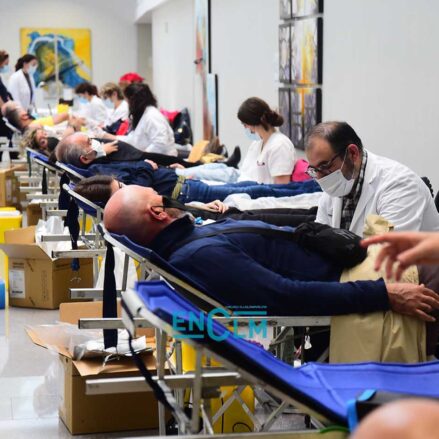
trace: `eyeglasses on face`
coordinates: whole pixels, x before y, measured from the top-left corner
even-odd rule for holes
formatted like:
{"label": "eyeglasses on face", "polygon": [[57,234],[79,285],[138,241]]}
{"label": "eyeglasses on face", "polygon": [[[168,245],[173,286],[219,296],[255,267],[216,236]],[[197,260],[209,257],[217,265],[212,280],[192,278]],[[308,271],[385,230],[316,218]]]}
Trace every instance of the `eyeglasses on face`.
{"label": "eyeglasses on face", "polygon": [[312,178],[317,178],[319,174],[325,176],[329,175],[331,172],[330,170],[335,160],[345,154],[347,150],[347,148],[344,149],[332,157],[329,161],[325,162],[324,162],[318,166],[315,166],[309,165],[306,171],[305,171],[307,175],[308,175]]}

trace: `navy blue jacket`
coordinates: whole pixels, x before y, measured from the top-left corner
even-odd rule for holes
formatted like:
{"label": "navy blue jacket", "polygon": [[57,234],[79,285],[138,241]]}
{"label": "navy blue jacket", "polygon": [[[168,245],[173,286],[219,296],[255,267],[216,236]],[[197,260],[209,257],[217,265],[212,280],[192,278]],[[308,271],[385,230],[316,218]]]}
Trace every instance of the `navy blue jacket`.
{"label": "navy blue jacket", "polygon": [[151,187],[162,195],[171,196],[174,188],[177,182],[178,177],[173,169],[164,168],[160,167],[155,171],[149,163],[142,161],[128,161],[126,162],[93,163],[86,168],[92,175],[101,174],[108,175],[112,175],[118,180],[128,185],[134,184],[146,187]]}
{"label": "navy blue jacket", "polygon": [[[331,315],[370,312],[389,309],[387,292],[383,280],[339,283],[340,269],[335,267],[331,262],[291,241],[250,233],[237,233],[198,239],[179,248],[175,248],[178,243],[214,230],[223,230],[230,227],[259,227],[275,229],[280,228],[257,221],[236,221],[229,219],[199,227],[194,226],[187,216],[175,221],[157,236],[149,246],[166,259],[176,268],[195,281],[216,300],[227,306],[257,306],[266,307],[270,315]],[[293,228],[281,227],[280,229],[293,231]]]}

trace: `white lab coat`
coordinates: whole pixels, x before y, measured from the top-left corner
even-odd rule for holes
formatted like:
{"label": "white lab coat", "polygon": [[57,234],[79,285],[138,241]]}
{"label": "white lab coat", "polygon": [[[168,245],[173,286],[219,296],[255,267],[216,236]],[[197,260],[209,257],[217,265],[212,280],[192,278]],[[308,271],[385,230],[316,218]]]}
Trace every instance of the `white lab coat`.
{"label": "white lab coat", "polygon": [[177,150],[175,144],[174,134],[169,123],[163,114],[154,106],[148,106],[135,129],[125,136],[118,136],[119,139],[126,142],[143,151],[168,155],[177,156]]}
{"label": "white lab coat", "polygon": [[[439,231],[439,215],[435,207],[430,191],[422,179],[407,167],[393,160],[379,156],[367,151],[368,157],[362,191],[349,230],[362,237],[366,218],[369,214],[376,214],[382,216],[393,224],[396,230],[431,231]],[[324,192],[319,203],[316,221],[336,227],[340,227],[342,203],[342,198],[330,196]]]}
{"label": "white lab coat", "polygon": [[93,124],[97,124],[104,123],[108,116],[108,110],[102,100],[97,96],[93,96],[91,100],[88,104],[82,104],[79,110],[78,115],[85,117],[87,120]]}
{"label": "white lab coat", "polygon": [[35,84],[34,80],[33,75],[29,75],[31,84],[33,91],[33,96],[31,101],[31,92],[29,86],[22,69],[20,69],[12,74],[9,79],[8,86],[8,90],[12,96],[14,100],[20,104],[23,109],[27,110],[33,107],[35,102]]}
{"label": "white lab coat", "polygon": [[107,110],[107,118],[104,123],[104,126],[110,126],[120,120],[124,120],[128,119],[129,113],[129,109],[128,104],[124,99],[117,108],[113,109]]}

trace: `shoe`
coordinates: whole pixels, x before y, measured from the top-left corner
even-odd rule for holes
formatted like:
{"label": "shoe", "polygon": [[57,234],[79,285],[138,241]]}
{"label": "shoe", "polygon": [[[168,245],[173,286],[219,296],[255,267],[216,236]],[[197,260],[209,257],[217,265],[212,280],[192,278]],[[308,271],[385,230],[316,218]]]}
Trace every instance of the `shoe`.
{"label": "shoe", "polygon": [[241,159],[241,154],[240,147],[238,146],[236,146],[233,152],[227,160],[227,161],[223,162],[228,166],[238,168],[238,165]]}

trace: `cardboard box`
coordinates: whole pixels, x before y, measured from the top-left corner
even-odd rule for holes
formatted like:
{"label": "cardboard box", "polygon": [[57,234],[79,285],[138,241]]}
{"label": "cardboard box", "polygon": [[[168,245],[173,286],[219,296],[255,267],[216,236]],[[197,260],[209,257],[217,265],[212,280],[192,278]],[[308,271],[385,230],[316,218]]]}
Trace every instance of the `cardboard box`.
{"label": "cardboard box", "polygon": [[[158,428],[158,407],[157,402],[152,391],[148,392],[131,393],[110,395],[85,395],[86,379],[114,378],[140,376],[132,360],[128,358],[111,362],[104,366],[101,359],[90,359],[78,361],[74,361],[65,346],[56,345],[64,377],[63,393],[58,415],[72,434],[84,434],[149,429]],[[99,317],[102,309],[102,302],[80,302],[76,303],[63,304],[60,308],[60,321],[76,323],[79,317]],[[54,343],[50,340],[45,340],[41,338],[31,329],[27,329],[27,333],[35,344],[45,347]],[[152,352],[142,356],[145,364],[152,374],[156,374],[156,361]],[[154,338],[148,339],[148,344],[154,344]]]}
{"label": "cardboard box", "polygon": [[0,207],[9,206],[14,206],[18,208],[20,207],[20,198],[19,183],[17,178],[15,177],[14,172],[20,170],[25,169],[20,165],[18,166],[12,166],[8,168],[0,168]]}
{"label": "cardboard box", "polygon": [[37,203],[30,203],[26,208],[27,226],[30,226],[37,225],[38,221],[42,218],[42,211],[41,206]]}
{"label": "cardboard box", "polygon": [[73,272],[71,268],[71,259],[52,259],[47,254],[35,241],[35,226],[5,232],[5,244],[0,244],[0,248],[9,256],[9,268],[8,272],[9,286],[9,302],[11,306],[36,308],[57,309],[61,303],[70,301],[69,288],[89,288],[93,286],[93,268],[92,259],[81,259],[79,272]]}

